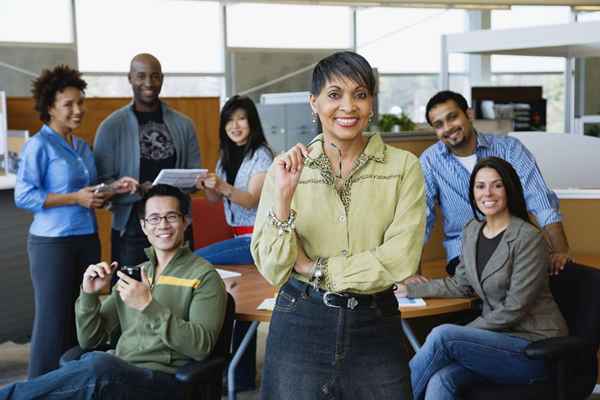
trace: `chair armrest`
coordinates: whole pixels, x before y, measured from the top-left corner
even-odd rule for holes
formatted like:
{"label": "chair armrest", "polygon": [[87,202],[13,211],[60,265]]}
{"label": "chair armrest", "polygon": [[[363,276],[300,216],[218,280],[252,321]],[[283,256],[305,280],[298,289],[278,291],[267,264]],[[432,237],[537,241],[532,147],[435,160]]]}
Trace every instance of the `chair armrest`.
{"label": "chair armrest", "polygon": [[590,344],[578,337],[574,336],[566,336],[564,337],[558,337],[540,340],[531,343],[526,347],[524,351],[527,357],[531,359],[545,359],[553,361],[586,351],[590,351]]}
{"label": "chair armrest", "polygon": [[178,381],[184,383],[205,383],[213,380],[215,372],[220,376],[228,363],[230,357],[220,356],[216,356],[200,361],[193,361],[177,369],[175,376]]}

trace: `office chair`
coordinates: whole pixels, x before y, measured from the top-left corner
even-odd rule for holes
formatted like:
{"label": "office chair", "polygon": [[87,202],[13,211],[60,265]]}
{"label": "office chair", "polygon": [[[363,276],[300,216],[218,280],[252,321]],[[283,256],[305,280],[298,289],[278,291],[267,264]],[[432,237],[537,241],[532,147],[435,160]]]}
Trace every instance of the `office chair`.
{"label": "office chair", "polygon": [[544,359],[549,368],[550,374],[548,381],[523,385],[504,385],[485,383],[465,388],[462,398],[469,400],[493,400],[497,399],[542,400],[554,399],[559,400],[583,400],[588,398],[592,392],[596,383],[597,373],[597,354],[600,341],[600,270],[570,262],[560,274],[550,278],[551,291],[567,323],[570,336],[546,339],[530,343],[524,351],[527,357],[534,359]]}
{"label": "office chair", "polygon": [[[225,318],[219,338],[210,356],[202,361],[193,361],[177,369],[175,376],[176,380],[185,386],[185,399],[220,400],[223,392],[222,381],[224,371],[227,366],[231,356],[230,349],[235,310],[235,302],[231,294],[227,293],[228,300]],[[82,349],[78,346],[73,347],[65,352],[60,359],[60,364],[61,368],[67,362],[79,359],[84,353],[94,350],[106,351],[115,346],[101,346],[95,349]]]}

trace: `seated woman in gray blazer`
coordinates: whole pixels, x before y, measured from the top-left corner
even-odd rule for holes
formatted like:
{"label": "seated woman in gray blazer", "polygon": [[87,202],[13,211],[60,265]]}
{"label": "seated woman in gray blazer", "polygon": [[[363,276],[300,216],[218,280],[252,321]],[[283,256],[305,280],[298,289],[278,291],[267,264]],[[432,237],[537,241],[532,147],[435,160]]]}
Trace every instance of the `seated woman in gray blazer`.
{"label": "seated woman in gray blazer", "polygon": [[469,197],[475,218],[465,226],[461,261],[453,277],[428,281],[424,278],[412,279],[414,283],[398,284],[398,294],[410,297],[460,297],[479,296],[483,302],[483,314],[466,326],[446,324],[433,329],[423,346],[410,361],[412,387],[415,400],[444,400],[457,398],[462,387],[477,382],[516,384],[545,379],[546,373],[543,361],[529,359],[521,352],[531,341],[568,334],[566,324],[550,292],[548,280],[549,252],[541,232],[530,222],[520,181],[511,164],[495,156],[479,160],[470,177]]}

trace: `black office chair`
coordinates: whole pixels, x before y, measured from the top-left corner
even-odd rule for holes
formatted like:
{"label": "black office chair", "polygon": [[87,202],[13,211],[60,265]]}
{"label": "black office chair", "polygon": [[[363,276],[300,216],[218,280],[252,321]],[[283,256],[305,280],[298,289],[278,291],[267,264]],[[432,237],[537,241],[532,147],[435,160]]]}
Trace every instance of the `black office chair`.
{"label": "black office chair", "polygon": [[[225,319],[219,338],[210,356],[204,360],[200,361],[192,361],[186,365],[181,367],[176,371],[175,376],[176,380],[185,386],[185,399],[220,400],[223,392],[222,382],[223,378],[223,374],[231,356],[230,352],[232,333],[235,311],[235,302],[232,296],[228,292],[228,301]],[[64,353],[59,361],[61,367],[67,362],[79,359],[84,353],[94,350],[106,351],[115,346],[106,345],[95,349],[82,349],[78,346],[73,347]]]}
{"label": "black office chair", "polygon": [[597,354],[600,341],[600,270],[570,262],[559,275],[550,278],[551,291],[568,325],[570,336],[547,339],[533,342],[524,350],[527,357],[534,359],[545,359],[552,376],[547,382],[534,383],[525,385],[502,385],[485,383],[466,388],[462,396],[467,400],[503,400],[508,399],[531,400],[583,400],[588,398],[592,392],[596,383],[597,373]]}

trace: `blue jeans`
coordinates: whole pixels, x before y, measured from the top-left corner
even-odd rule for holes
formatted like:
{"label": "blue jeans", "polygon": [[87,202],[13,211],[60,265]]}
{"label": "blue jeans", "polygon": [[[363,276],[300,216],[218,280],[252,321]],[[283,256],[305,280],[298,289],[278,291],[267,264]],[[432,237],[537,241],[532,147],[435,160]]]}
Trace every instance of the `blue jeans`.
{"label": "blue jeans", "polygon": [[[215,243],[205,247],[195,250],[195,254],[207,260],[212,264],[219,265],[255,264],[251,255],[250,248],[251,237],[243,236]],[[256,334],[249,344],[237,367],[235,381],[236,391],[242,391],[256,388]],[[239,321],[235,321],[233,333],[233,351],[235,352],[239,346],[250,326],[251,322]]]}
{"label": "blue jeans", "polygon": [[266,400],[315,400],[348,399],[411,400],[410,376],[404,347],[400,313],[396,299],[390,291],[389,296],[384,296],[370,307],[351,309],[327,307],[323,302],[321,293],[310,286],[291,278],[279,291],[268,335],[260,399]]}
{"label": "blue jeans", "polygon": [[253,264],[254,261],[251,255],[250,248],[251,237],[243,236],[215,243],[196,250],[195,254],[204,258],[212,264],[217,265]]}
{"label": "blue jeans", "polygon": [[173,375],[134,366],[112,355],[102,352],[91,352],[83,355],[80,360],[72,361],[68,363],[63,367],[29,381],[11,384],[0,390],[0,400],[10,400],[51,399],[55,400],[68,399],[107,399],[116,400],[120,399],[141,400],[183,399],[183,388],[181,384],[177,383]]}
{"label": "blue jeans", "polygon": [[412,386],[415,400],[448,400],[458,398],[462,388],[468,385],[487,381],[502,384],[523,384],[543,380],[547,377],[544,361],[528,359],[522,351],[530,342],[508,334],[449,324],[445,324],[434,328],[428,336],[424,345],[410,361]]}
{"label": "blue jeans", "polygon": [[60,357],[63,352],[77,344],[74,307],[80,288],[84,271],[90,264],[100,262],[100,243],[97,235],[77,235],[62,237],[43,237],[29,234],[27,245],[31,277],[34,291],[35,305],[35,314],[32,335],[28,374],[30,379],[44,374],[57,368]]}

